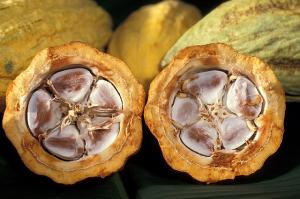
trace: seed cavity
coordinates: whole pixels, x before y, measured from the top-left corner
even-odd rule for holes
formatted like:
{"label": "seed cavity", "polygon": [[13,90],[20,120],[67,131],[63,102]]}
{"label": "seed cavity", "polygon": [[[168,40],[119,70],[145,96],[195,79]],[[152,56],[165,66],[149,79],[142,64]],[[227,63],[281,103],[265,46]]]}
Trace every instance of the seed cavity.
{"label": "seed cavity", "polygon": [[79,132],[76,127],[75,125],[70,125],[63,128],[57,128],[52,132],[46,136],[46,137],[42,142],[43,145],[49,152],[58,157],[65,160],[74,160],[78,159],[83,155],[84,151],[84,144],[83,140],[79,137]]}
{"label": "seed cavity", "polygon": [[90,154],[97,154],[103,151],[111,145],[115,140],[117,136],[119,131],[120,125],[119,123],[114,123],[110,128],[104,129],[100,129],[92,131],[90,131],[85,134],[84,134],[83,138],[85,141],[86,145],[86,149],[89,155]]}
{"label": "seed cavity", "polygon": [[51,86],[53,84],[53,88],[57,94],[65,100],[70,102],[74,102],[74,103],[82,101],[85,96],[90,89],[91,85],[93,81],[93,77],[91,73],[86,69],[82,68],[73,68],[75,69],[70,69],[61,71],[54,74],[49,78]]}
{"label": "seed cavity", "polygon": [[247,125],[245,120],[239,117],[235,116],[230,116],[226,118],[225,119],[221,125],[221,138],[223,145],[225,149],[235,149],[241,146],[252,136],[254,132],[249,129]]}
{"label": "seed cavity", "polygon": [[29,98],[27,109],[27,124],[29,129],[33,136],[39,140],[41,144],[49,153],[62,160],[71,161],[77,160],[86,156],[98,154],[102,152],[114,143],[118,136],[120,129],[120,120],[123,107],[122,100],[120,95],[112,83],[106,80],[101,77],[97,77],[88,70],[83,67],[78,67],[59,71],[51,75],[46,79],[45,84],[40,85],[40,88],[34,91]]}
{"label": "seed cavity", "polygon": [[254,119],[260,114],[262,107],[262,102],[263,102],[262,98],[254,84],[246,78],[241,76],[236,79],[236,80],[231,86],[229,89],[227,96],[226,104],[229,109],[233,112],[239,116],[246,118],[250,120]]}
{"label": "seed cavity", "polygon": [[199,113],[199,107],[195,99],[188,97],[182,97],[179,95],[178,94],[175,98],[174,103],[172,107],[172,113],[171,111],[172,117],[172,118],[175,122],[181,126],[185,126],[190,124],[196,121],[198,117]]}
{"label": "seed cavity", "polygon": [[178,130],[180,139],[183,145],[198,154],[208,157],[219,151],[226,150],[226,153],[239,151],[248,146],[257,130],[254,120],[258,117],[262,111],[263,99],[254,83],[249,80],[246,76],[233,74],[228,71],[214,70],[206,71],[194,72],[190,74],[184,74],[179,82],[177,87],[171,96],[170,110],[172,123]]}
{"label": "seed cavity", "polygon": [[197,73],[183,83],[183,90],[193,95],[197,96],[201,99],[203,103],[208,104],[212,104],[218,102],[223,94],[225,85],[227,84],[228,79],[227,74],[221,71],[213,70],[211,71]]}
{"label": "seed cavity", "polygon": [[217,142],[218,135],[215,129],[208,124],[210,123],[200,121],[187,128],[184,128],[180,134],[180,137],[182,141],[187,147],[196,152],[202,155],[207,156],[211,156],[214,150],[214,146],[216,145],[216,140]]}
{"label": "seed cavity", "polygon": [[62,118],[62,113],[61,109],[60,104],[54,101],[53,102],[53,97],[46,91],[42,89],[37,89],[32,95],[30,99],[28,104],[27,119],[27,123],[31,131],[34,136],[38,136],[41,134],[47,133],[48,130],[52,129],[57,126],[60,122]]}
{"label": "seed cavity", "polygon": [[107,81],[103,80],[98,80],[100,81],[97,81],[96,85],[91,92],[90,97],[90,101],[92,105],[92,106],[96,106],[109,108],[114,109],[122,109],[122,102],[117,91],[111,83]]}

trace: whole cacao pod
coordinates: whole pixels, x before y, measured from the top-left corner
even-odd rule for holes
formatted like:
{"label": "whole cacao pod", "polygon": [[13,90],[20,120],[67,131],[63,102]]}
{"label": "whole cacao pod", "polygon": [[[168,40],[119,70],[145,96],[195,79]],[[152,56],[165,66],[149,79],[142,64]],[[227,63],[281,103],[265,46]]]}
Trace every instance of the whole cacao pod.
{"label": "whole cacao pod", "polygon": [[224,3],[215,9],[186,32],[168,52],[161,63],[162,66],[167,65],[175,54],[184,47],[198,44],[202,45],[204,44],[220,42],[228,44],[232,46],[237,50],[243,53],[259,57],[271,65],[274,71],[284,86],[288,101],[300,101],[300,0],[233,0]]}
{"label": "whole cacao pod", "polygon": [[24,0],[20,1],[14,0],[9,1],[1,1],[0,4],[0,90],[0,98],[2,103],[8,85],[15,77],[27,67],[35,54],[39,51],[47,47],[62,44],[73,40],[85,42],[92,45],[97,48],[102,49],[106,44],[112,33],[111,27],[112,23],[111,18],[108,13],[91,0],[71,0],[46,0],[42,1],[36,0]]}
{"label": "whole cacao pod", "polygon": [[197,8],[193,6],[180,1],[168,0],[155,4],[147,5],[134,12],[127,18],[123,24],[121,24],[113,34],[111,42],[110,41],[108,52],[113,55],[121,59],[128,64],[135,77],[147,88],[154,77],[160,70],[159,64],[164,55],[168,50],[184,32],[198,21],[201,17],[200,12]]}

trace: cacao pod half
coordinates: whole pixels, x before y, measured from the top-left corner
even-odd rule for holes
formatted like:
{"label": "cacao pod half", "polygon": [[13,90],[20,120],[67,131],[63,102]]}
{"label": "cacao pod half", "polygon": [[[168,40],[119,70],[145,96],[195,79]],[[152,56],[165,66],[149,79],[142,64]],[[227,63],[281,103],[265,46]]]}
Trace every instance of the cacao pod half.
{"label": "cacao pod half", "polygon": [[142,139],[142,126],[141,117],[143,110],[145,94],[143,88],[134,77],[124,62],[87,45],[80,42],[73,42],[64,45],[47,48],[38,53],[34,58],[29,66],[15,78],[8,88],[6,99],[6,107],[3,118],[3,125],[6,135],[15,147],[24,163],[29,169],[38,174],[48,176],[56,182],[66,184],[72,184],[87,178],[99,176],[103,178],[122,168],[129,156],[136,152],[140,147]]}
{"label": "cacao pod half", "polygon": [[166,161],[175,170],[186,172],[197,180],[208,183],[228,179],[233,179],[237,176],[244,175],[249,175],[261,168],[268,157],[277,151],[282,141],[284,128],[285,98],[282,86],[269,66],[257,58],[240,54],[225,44],[207,44],[209,45],[187,47],[178,53],[167,67],[160,72],[151,83],[147,102],[144,113],[146,123],[158,141]]}
{"label": "cacao pod half", "polygon": [[124,61],[130,68],[133,73],[140,83],[141,83],[147,88],[154,77],[160,70],[159,64],[164,55],[167,51],[185,31],[198,21],[201,17],[200,12],[197,8],[193,6],[180,1],[168,0],[155,4],[144,6],[133,13],[127,18],[123,24],[121,24],[113,34],[111,41],[109,44],[108,52]]}
{"label": "cacao pod half", "polygon": [[71,1],[67,0],[47,0],[43,1],[35,0],[23,0],[21,1],[14,0],[10,1],[0,1],[0,84],[0,95],[3,99],[8,85],[17,75],[27,67],[35,54],[46,47],[63,44],[72,41],[82,41],[90,44],[99,49],[101,49],[105,46],[111,35],[112,31],[112,23],[111,18],[108,13],[91,0],[75,0]]}
{"label": "cacao pod half", "polygon": [[224,3],[207,15],[184,34],[168,52],[161,63],[162,66],[165,66],[179,50],[187,46],[194,45],[199,45],[218,42],[225,43],[231,45],[240,52],[258,57],[270,64],[284,87],[288,101],[300,101],[300,0],[233,0]]}

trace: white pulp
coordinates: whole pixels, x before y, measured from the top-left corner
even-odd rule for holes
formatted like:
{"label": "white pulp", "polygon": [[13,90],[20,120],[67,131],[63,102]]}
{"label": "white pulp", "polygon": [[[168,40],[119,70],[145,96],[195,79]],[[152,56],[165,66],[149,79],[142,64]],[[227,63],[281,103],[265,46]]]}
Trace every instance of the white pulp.
{"label": "white pulp", "polygon": [[55,73],[48,79],[47,84],[48,90],[40,89],[33,92],[28,102],[27,117],[27,124],[33,136],[40,140],[44,148],[53,155],[64,160],[76,160],[84,155],[97,154],[102,152],[114,143],[119,133],[120,127],[119,115],[122,114],[123,105],[121,97],[113,84],[106,80],[100,79],[93,85],[94,77],[86,68],[74,68],[60,71]]}
{"label": "white pulp", "polygon": [[176,96],[172,108],[171,116],[174,121],[182,126],[188,125],[196,121],[198,117],[199,113],[199,108],[197,103],[196,100],[193,99],[188,97],[184,97]]}
{"label": "white pulp", "polygon": [[226,104],[229,109],[230,110],[239,116],[244,117],[248,119],[254,119],[260,114],[262,107],[262,98],[254,84],[246,78],[241,76],[239,76],[229,89],[227,96]]}
{"label": "white pulp", "polygon": [[235,149],[241,146],[252,136],[254,132],[251,131],[248,127],[245,120],[239,117],[235,116],[230,116],[226,118],[225,118],[221,125],[221,138],[223,145],[225,149]]}
{"label": "white pulp", "polygon": [[91,92],[90,97],[90,101],[92,105],[97,106],[104,107],[121,109],[122,107],[122,101],[120,97],[120,96],[115,88],[110,82],[103,80],[98,80],[96,84],[96,85]]}
{"label": "white pulp", "polygon": [[79,102],[83,100],[90,89],[91,86],[93,81],[93,77],[91,73],[86,69],[82,68],[77,68],[73,69],[67,69],[56,73],[51,76],[50,80],[53,85],[53,86],[56,91],[61,97],[67,101],[74,102]]}
{"label": "white pulp", "polygon": [[226,74],[226,73],[219,71],[215,70],[211,70],[213,71],[202,72],[195,75],[196,76],[191,79],[193,80],[188,80],[184,83],[183,88],[185,90],[191,94],[197,96],[201,99],[203,103],[208,104],[212,104],[218,102],[222,96],[224,92],[224,88],[227,83],[228,78]]}
{"label": "white pulp", "polygon": [[84,145],[83,141],[79,136],[79,132],[75,125],[71,125],[64,127],[62,130],[59,128],[54,131],[47,136],[43,141],[43,143],[46,149],[53,154],[61,158],[66,159],[75,159],[80,157],[83,155],[83,151]]}
{"label": "white pulp", "polygon": [[171,111],[171,116],[174,126],[180,129],[180,133],[179,137],[184,145],[193,151],[204,156],[211,156],[217,150],[223,150],[224,148],[229,151],[236,150],[241,146],[249,144],[249,141],[256,131],[256,127],[249,129],[247,122],[254,124],[253,120],[258,117],[261,112],[263,101],[262,97],[255,86],[250,80],[243,76],[238,76],[228,89],[230,77],[224,72],[216,70],[212,70],[193,74],[186,74],[181,84],[178,88],[178,93],[174,93],[171,98],[173,103],[170,105]]}
{"label": "white pulp", "polygon": [[53,128],[61,121],[62,115],[60,108],[60,104],[56,102],[53,101],[50,95],[47,91],[40,89],[33,93],[29,101],[27,112],[27,119],[28,125],[32,133],[36,136],[40,134],[46,133],[48,130]]}
{"label": "white pulp", "polygon": [[214,150],[214,146],[216,142],[218,135],[215,129],[208,124],[210,123],[199,121],[191,126],[182,130],[180,137],[182,141],[187,147],[196,152],[205,156],[211,156]]}

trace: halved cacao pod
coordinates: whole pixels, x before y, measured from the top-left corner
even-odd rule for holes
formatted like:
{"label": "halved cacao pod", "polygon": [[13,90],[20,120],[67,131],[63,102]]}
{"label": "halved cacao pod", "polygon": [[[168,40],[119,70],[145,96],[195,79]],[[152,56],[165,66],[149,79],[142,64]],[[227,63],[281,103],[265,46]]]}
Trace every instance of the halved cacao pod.
{"label": "halved cacao pod", "polygon": [[26,166],[35,173],[47,176],[59,183],[71,184],[89,177],[97,176],[104,177],[120,169],[124,164],[127,158],[138,150],[141,144],[142,132],[141,118],[144,102],[144,92],[142,87],[135,79],[126,65],[121,61],[107,54],[102,53],[95,49],[79,42],[73,42],[65,45],[45,49],[36,55],[28,68],[17,77],[9,87],[6,99],[6,108],[3,120],[3,127],[8,138],[14,145]]}
{"label": "halved cacao pod", "polygon": [[281,85],[268,65],[256,58],[239,54],[230,47],[224,44],[208,44],[210,45],[188,47],[179,52],[172,61],[153,81],[150,86],[149,95],[144,114],[146,123],[158,141],[166,161],[175,170],[186,172],[197,180],[209,183],[227,179],[233,179],[237,176],[244,175],[250,175],[262,167],[266,159],[275,152],[281,144],[284,128],[283,124],[284,120],[285,102],[284,92]]}
{"label": "halved cacao pod", "polygon": [[203,45],[211,43],[225,43],[232,46],[239,52],[245,54],[258,57],[269,64],[272,68],[285,89],[287,101],[293,101],[300,102],[300,0],[232,0],[225,2],[212,11],[187,31],[166,54],[162,61],[162,66],[167,65],[173,57],[180,50],[188,46],[197,45]]}

